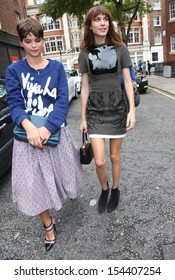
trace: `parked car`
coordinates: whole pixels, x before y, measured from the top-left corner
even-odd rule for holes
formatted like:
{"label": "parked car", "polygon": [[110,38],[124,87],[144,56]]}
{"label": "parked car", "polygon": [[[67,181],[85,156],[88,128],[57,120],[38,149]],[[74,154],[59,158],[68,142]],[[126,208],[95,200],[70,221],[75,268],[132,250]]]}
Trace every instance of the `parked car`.
{"label": "parked car", "polygon": [[0,79],[0,178],[11,165],[12,157],[13,137],[13,132],[14,124],[10,116],[10,111],[7,103],[6,96],[5,84],[4,80]]}
{"label": "parked car", "polygon": [[72,70],[67,70],[68,74],[69,72],[70,77],[74,77],[75,82],[77,87],[77,92],[80,93],[81,91],[82,80],[81,79],[81,75],[77,69],[70,69]]}
{"label": "parked car", "polygon": [[144,75],[140,73],[137,73],[136,76],[136,85],[139,92],[140,93],[146,93],[146,92],[148,88],[148,80],[147,76]]}
{"label": "parked car", "polygon": [[70,74],[68,70],[66,70],[68,84],[69,96],[69,102],[73,99],[77,99],[78,97],[77,87],[76,82],[74,78],[75,77],[70,76]]}

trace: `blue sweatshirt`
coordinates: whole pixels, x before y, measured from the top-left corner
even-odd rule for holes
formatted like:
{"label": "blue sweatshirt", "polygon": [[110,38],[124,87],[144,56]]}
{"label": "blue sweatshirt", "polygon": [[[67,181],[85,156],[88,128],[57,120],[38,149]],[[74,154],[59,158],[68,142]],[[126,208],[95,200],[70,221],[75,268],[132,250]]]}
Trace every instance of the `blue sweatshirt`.
{"label": "blue sweatshirt", "polygon": [[40,70],[36,70],[29,66],[27,59],[22,59],[17,62],[13,64],[9,65],[6,71],[6,83],[7,99],[10,109],[13,122],[19,126],[24,119],[30,119],[29,114],[48,117],[45,126],[49,131],[53,133],[64,123],[66,123],[66,119],[68,111],[68,87],[66,75],[64,68],[61,62],[54,60],[48,60],[48,64],[45,68]]}
{"label": "blue sweatshirt", "polygon": [[[132,81],[132,82],[136,82],[136,79],[134,70],[132,66],[130,66],[130,74]],[[123,72],[121,75],[121,85],[124,85],[124,81]]]}

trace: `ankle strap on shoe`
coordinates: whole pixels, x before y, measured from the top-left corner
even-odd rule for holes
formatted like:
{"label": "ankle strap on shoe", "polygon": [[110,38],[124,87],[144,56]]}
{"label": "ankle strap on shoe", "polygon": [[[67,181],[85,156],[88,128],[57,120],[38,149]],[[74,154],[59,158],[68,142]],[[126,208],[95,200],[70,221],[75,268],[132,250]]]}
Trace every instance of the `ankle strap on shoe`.
{"label": "ankle strap on shoe", "polygon": [[46,228],[45,224],[44,227],[47,232],[52,230],[53,228],[54,223],[55,223],[53,218],[51,216],[51,224],[48,226]]}

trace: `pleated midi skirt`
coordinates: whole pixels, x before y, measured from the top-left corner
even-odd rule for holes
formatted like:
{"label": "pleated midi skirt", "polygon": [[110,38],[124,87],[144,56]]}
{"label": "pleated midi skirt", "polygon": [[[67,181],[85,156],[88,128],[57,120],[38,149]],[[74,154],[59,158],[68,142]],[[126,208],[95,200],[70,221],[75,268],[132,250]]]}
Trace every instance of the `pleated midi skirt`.
{"label": "pleated midi skirt", "polygon": [[83,170],[80,163],[79,150],[77,147],[73,137],[68,127],[61,128],[61,136],[60,143],[55,147],[44,146],[43,150],[37,149],[26,143],[20,141],[14,140],[12,167],[12,195],[13,201],[17,203],[19,210],[26,214],[26,215],[33,216],[37,215],[48,209],[60,210],[62,206],[62,201],[68,198],[73,199],[77,197],[77,192],[83,183]]}

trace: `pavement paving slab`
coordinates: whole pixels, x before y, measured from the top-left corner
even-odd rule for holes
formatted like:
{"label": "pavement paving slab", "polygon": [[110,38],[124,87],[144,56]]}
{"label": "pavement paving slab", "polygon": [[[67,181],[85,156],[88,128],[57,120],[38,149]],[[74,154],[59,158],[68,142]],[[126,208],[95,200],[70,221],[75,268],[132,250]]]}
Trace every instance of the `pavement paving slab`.
{"label": "pavement paving slab", "polygon": [[161,90],[171,94],[175,95],[175,78],[169,78],[161,76],[155,75],[151,74],[153,75],[148,76],[148,83],[150,87],[155,88],[159,90]]}

